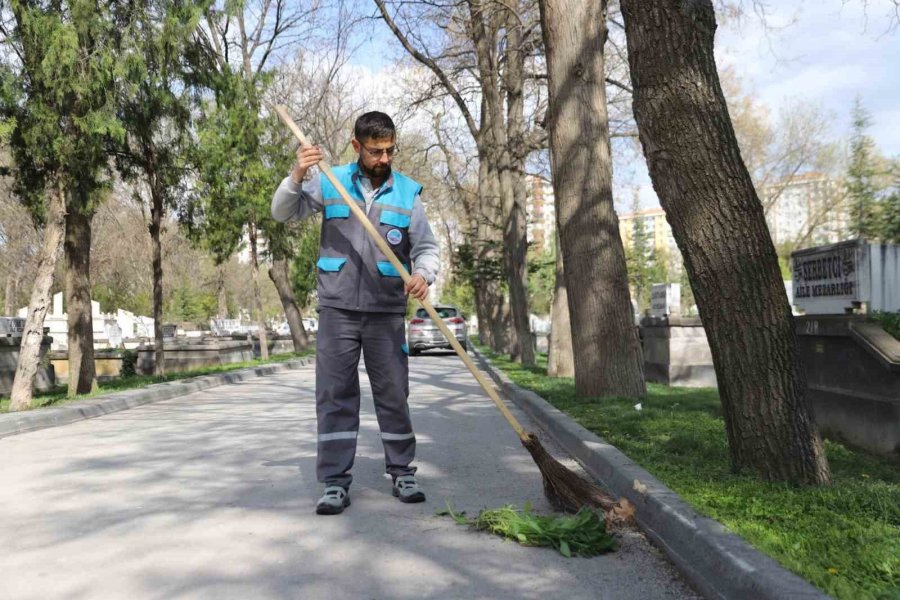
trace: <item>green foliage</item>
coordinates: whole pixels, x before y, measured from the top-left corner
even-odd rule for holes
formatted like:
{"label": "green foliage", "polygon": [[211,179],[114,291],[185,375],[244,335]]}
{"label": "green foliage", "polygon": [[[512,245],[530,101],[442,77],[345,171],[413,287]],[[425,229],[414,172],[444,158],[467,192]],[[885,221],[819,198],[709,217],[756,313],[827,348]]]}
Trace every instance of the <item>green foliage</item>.
{"label": "green foliage", "polygon": [[840,600],[857,600],[895,598],[900,588],[900,471],[895,463],[828,441],[826,447],[834,481],[832,486],[802,487],[760,481],[757,477],[732,473],[729,462],[720,401],[715,390],[675,388],[652,384],[639,412],[630,400],[610,398],[584,400],[576,397],[573,379],[547,377],[543,367],[527,368],[492,355],[493,362],[507,372],[514,382],[538,394],[613,445],[665,483],[701,512],[715,519],[788,568]]}
{"label": "green foliage", "polygon": [[527,257],[528,274],[529,307],[532,312],[539,315],[546,315],[550,314],[556,279],[556,263],[555,244],[550,245],[551,250],[546,252],[539,252],[535,249],[531,249]]}
{"label": "green foliage", "polygon": [[457,306],[467,317],[475,314],[475,308],[474,289],[471,283],[457,276],[455,276],[447,283],[442,291],[440,302],[446,304]]}
{"label": "green foliage", "polygon": [[865,133],[871,123],[871,117],[862,104],[861,99],[857,96],[852,112],[852,134],[850,142],[850,158],[847,171],[846,183],[849,208],[851,212],[851,230],[856,236],[868,239],[877,239],[878,231],[876,169],[874,162],[876,150],[874,140]]}
{"label": "green foliage", "polygon": [[291,283],[297,305],[302,309],[308,306],[311,294],[316,289],[317,279],[316,263],[318,259],[319,250],[320,224],[319,219],[308,219],[299,225],[296,246],[293,253],[290,271]]}
{"label": "green foliage", "polygon": [[31,212],[35,221],[40,224],[44,218],[46,189],[60,184],[68,192],[69,210],[91,210],[112,181],[108,174],[110,147],[123,140],[124,130],[116,112],[116,95],[126,65],[121,58],[120,32],[114,17],[118,2],[77,0],[49,3],[33,0],[13,0],[7,5],[11,15],[9,35],[3,40],[8,47],[0,67],[0,116],[15,162],[15,192]]}
{"label": "green foliage", "polygon": [[120,370],[120,377],[126,378],[135,376],[137,372],[136,368],[137,362],[137,354],[135,351],[126,349],[122,353],[122,362]]}
{"label": "green foliage", "polygon": [[456,250],[456,262],[458,276],[473,284],[477,281],[505,281],[505,267],[503,261],[503,249],[500,242],[484,242],[477,248],[473,245],[468,243],[460,244]]}
{"label": "green foliage", "polygon": [[446,511],[439,511],[437,515],[449,515],[460,525],[468,525],[476,530],[487,531],[526,546],[553,547],[564,556],[593,556],[615,550],[615,541],[607,534],[603,512],[584,508],[574,515],[559,515],[541,516],[533,513],[529,503],[521,510],[512,505],[508,505],[501,508],[483,510],[473,519],[466,518],[464,512],[455,513],[448,503]]}
{"label": "green foliage", "polygon": [[218,307],[218,302],[216,297],[213,293],[194,290],[183,284],[176,291],[165,311],[165,320],[178,322],[185,321],[201,324],[205,323],[216,314]]}
{"label": "green foliage", "polygon": [[881,325],[883,329],[900,341],[900,312],[875,312],[870,318]]}

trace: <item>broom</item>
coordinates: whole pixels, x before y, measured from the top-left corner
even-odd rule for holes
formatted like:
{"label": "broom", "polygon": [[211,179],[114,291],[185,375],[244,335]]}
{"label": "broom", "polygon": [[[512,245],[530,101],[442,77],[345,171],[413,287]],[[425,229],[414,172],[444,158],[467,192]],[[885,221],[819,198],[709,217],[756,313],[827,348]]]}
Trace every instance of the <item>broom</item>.
{"label": "broom", "polygon": [[[586,506],[614,512],[617,520],[626,520],[630,514],[628,504],[616,503],[612,497],[600,488],[567,468],[552,457],[533,433],[527,432],[503,402],[495,389],[486,379],[437,313],[429,301],[425,299],[419,302],[449,342],[457,354],[514,430],[522,443],[532,456],[542,475],[545,495],[555,508],[568,512],[576,512]],[[360,208],[333,174],[324,160],[318,163],[319,168],[339,192],[342,198],[381,251],[399,273],[404,283],[410,280],[411,276]],[[284,106],[273,107],[278,115],[299,140],[304,148],[312,145],[288,114]]]}

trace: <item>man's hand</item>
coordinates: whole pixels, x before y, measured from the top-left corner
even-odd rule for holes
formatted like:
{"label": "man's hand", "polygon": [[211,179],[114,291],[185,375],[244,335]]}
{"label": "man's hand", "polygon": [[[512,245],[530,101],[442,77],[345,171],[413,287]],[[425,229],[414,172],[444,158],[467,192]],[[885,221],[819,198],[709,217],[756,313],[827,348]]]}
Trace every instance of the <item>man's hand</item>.
{"label": "man's hand", "polygon": [[300,184],[304,179],[309,168],[324,159],[324,154],[318,146],[298,148],[296,155],[297,159],[292,171],[291,176],[295,183]]}
{"label": "man's hand", "polygon": [[420,301],[426,298],[428,291],[428,284],[422,276],[418,274],[414,274],[405,286],[405,293],[412,296]]}

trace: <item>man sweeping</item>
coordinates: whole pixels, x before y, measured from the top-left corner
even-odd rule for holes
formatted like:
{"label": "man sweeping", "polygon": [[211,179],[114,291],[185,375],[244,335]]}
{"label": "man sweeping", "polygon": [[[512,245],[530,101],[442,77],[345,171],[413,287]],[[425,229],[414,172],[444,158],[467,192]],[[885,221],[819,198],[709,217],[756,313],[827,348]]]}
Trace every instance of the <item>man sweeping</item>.
{"label": "man sweeping", "polygon": [[323,212],[317,282],[319,319],[316,366],[316,404],[318,428],[317,479],[326,487],[316,506],[317,514],[340,514],[350,503],[349,494],[359,426],[360,394],[358,363],[362,351],[374,398],[375,409],[385,453],[386,470],[393,480],[392,494],[405,503],[423,502],[426,496],[416,481],[414,462],[416,442],[408,406],[408,354],[404,323],[408,295],[424,300],[439,268],[439,250],[420,199],[421,185],[390,167],[397,150],[396,129],[389,115],[370,111],[356,120],[352,145],[359,159],[332,171],[413,276],[407,284],[378,248],[328,179],[317,174],[307,179],[307,170],[325,157],[318,147],[299,148],[292,173],[279,184],[272,201],[272,216],[281,223]]}

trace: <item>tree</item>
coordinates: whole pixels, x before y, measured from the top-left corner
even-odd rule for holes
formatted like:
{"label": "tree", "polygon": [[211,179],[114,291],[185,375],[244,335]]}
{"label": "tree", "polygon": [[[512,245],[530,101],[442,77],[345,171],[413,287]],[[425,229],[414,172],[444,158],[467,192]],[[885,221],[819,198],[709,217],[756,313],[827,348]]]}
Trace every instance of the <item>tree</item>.
{"label": "tree", "polygon": [[716,69],[713,46],[716,21],[711,0],[622,0],[634,97],[634,113],[651,178],[679,245],[710,345],[717,377],[733,468],[756,471],[768,479],[819,485],[831,481],[822,443],[812,418],[804,372],[799,362],[796,334],[780,274],[776,253],[767,229],[763,209],[741,157]]}
{"label": "tree", "polygon": [[850,156],[847,171],[846,183],[848,202],[851,213],[851,231],[859,238],[874,240],[880,238],[879,186],[876,181],[879,174],[875,162],[877,152],[874,140],[865,133],[871,123],[871,117],[863,105],[861,99],[856,97],[852,112],[852,133],[850,143]]}
{"label": "tree", "polygon": [[574,377],[574,358],[572,344],[572,333],[568,305],[568,298],[565,280],[564,264],[558,234],[554,238],[555,248],[555,270],[554,291],[551,312],[551,329],[548,352],[548,358],[547,375],[554,377]]}
{"label": "tree", "polygon": [[121,16],[125,33],[126,76],[120,100],[121,117],[128,135],[116,154],[120,171],[125,178],[135,181],[145,194],[136,194],[140,202],[146,195],[150,208],[149,232],[152,245],[152,305],[154,324],[155,375],[165,375],[165,360],[162,328],[163,316],[163,262],[161,238],[167,209],[176,205],[187,174],[184,155],[189,143],[191,86],[183,57],[192,49],[191,40],[200,18],[200,9],[194,3],[177,0],[142,0],[126,4]]}
{"label": "tree", "polygon": [[611,396],[640,397],[646,394],[643,372],[643,359],[632,315],[625,256],[612,197],[612,171],[605,89],[604,44],[607,38],[605,2],[541,0],[540,6],[549,80],[548,124],[558,224],[572,329],[576,391],[579,396]]}
{"label": "tree", "polygon": [[[318,0],[261,0],[257,3],[227,1],[221,6],[210,6],[205,11],[205,26],[199,33],[200,46],[207,61],[204,66],[210,73],[209,87],[214,91],[215,103],[204,103],[205,113],[199,124],[200,143],[195,153],[201,187],[196,202],[185,214],[195,234],[199,232],[220,263],[226,260],[246,238],[249,249],[261,358],[268,358],[266,319],[260,298],[259,265],[265,258],[259,243],[268,240],[271,249],[278,253],[286,251],[287,243],[274,237],[286,232],[270,216],[271,186],[288,172],[292,154],[285,130],[276,117],[263,110],[264,100],[274,77],[268,66],[274,52],[297,35],[300,25],[308,25],[307,34],[319,9]],[[278,254],[273,257],[280,262],[272,274],[280,283],[278,289],[281,299],[290,300],[284,313],[294,315],[292,292],[286,280],[287,271],[286,256]],[[291,316],[292,327],[303,325]]]}
{"label": "tree", "polygon": [[[475,143],[479,159],[479,229],[472,258],[489,267],[499,256],[504,259],[513,325],[508,349],[512,358],[525,364],[534,364],[534,351],[530,332],[527,290],[524,160],[528,153],[540,145],[527,132],[524,125],[524,104],[525,58],[537,42],[536,28],[529,26],[534,14],[533,3],[497,3],[486,0],[469,0],[463,3],[422,3],[424,11],[415,18],[419,27],[423,19],[437,19],[438,28],[447,30],[456,47],[446,48],[442,56],[412,45],[421,36],[402,31],[398,22],[404,15],[391,16],[383,0],[375,0],[382,18],[411,57],[430,70],[458,108]],[[488,341],[495,350],[500,349],[502,333],[497,325],[502,322],[502,309],[495,280],[479,277],[475,282],[480,332],[489,334]],[[480,119],[476,120],[467,100],[471,95],[463,90],[476,83]],[[502,246],[496,235],[498,227],[502,234]]]}
{"label": "tree", "polygon": [[[84,221],[98,195],[107,187],[108,146],[123,134],[115,115],[114,90],[120,67],[116,50],[117,32],[110,15],[111,4],[73,0],[52,5],[30,0],[11,0],[0,9],[12,13],[12,20],[3,24],[3,38],[8,50],[2,66],[2,109],[6,131],[15,161],[16,193],[42,228],[44,238],[33,286],[17,370],[11,394],[11,411],[29,408],[41,340],[43,322],[48,306],[58,247],[66,233],[63,229],[68,215],[71,247],[89,251],[84,245]],[[76,390],[93,379],[89,284],[85,262],[69,265],[80,269],[70,282],[70,314],[76,313],[75,322],[70,322],[70,362]]]}

